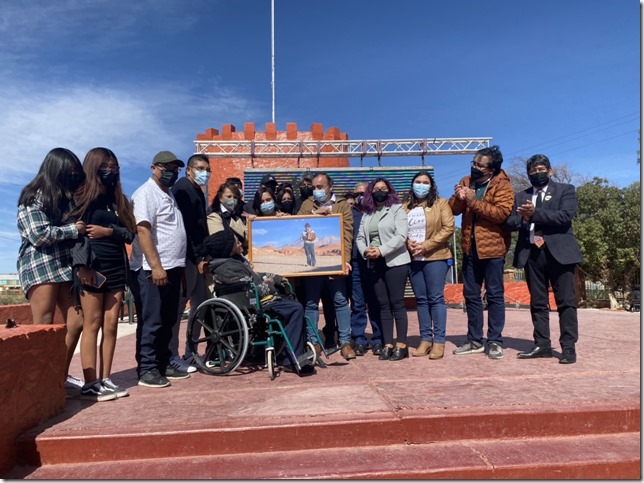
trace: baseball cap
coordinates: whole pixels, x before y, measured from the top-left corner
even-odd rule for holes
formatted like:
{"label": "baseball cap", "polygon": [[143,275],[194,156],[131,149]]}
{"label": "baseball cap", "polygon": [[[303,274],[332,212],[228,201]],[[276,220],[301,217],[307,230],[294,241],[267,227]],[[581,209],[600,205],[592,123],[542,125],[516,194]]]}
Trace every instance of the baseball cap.
{"label": "baseball cap", "polygon": [[169,151],[162,151],[157,153],[153,159],[153,164],[165,164],[177,161],[179,167],[184,167],[185,163],[178,159],[176,155]]}
{"label": "baseball cap", "polygon": [[269,174],[266,174],[261,180],[261,184],[266,185],[272,183],[277,184],[277,182],[274,176]]}

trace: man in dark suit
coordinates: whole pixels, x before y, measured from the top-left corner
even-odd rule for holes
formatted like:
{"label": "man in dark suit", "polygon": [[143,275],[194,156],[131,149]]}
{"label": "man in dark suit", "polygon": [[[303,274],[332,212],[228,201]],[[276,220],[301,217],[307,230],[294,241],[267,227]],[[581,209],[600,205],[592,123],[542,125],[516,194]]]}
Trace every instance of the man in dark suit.
{"label": "man in dark suit", "polygon": [[538,153],[527,160],[527,173],[532,187],[516,194],[512,212],[506,223],[511,230],[519,232],[513,263],[516,268],[524,268],[527,282],[531,297],[530,307],[534,331],[535,347],[529,351],[518,353],[517,358],[522,359],[552,357],[549,322],[548,283],[552,286],[559,315],[560,331],[560,343],[563,355],[559,362],[565,364],[576,363],[575,343],[578,339],[578,323],[575,296],[575,265],[584,261],[572,229],[572,220],[577,210],[577,200],[574,186],[551,181],[552,170],[549,158]]}

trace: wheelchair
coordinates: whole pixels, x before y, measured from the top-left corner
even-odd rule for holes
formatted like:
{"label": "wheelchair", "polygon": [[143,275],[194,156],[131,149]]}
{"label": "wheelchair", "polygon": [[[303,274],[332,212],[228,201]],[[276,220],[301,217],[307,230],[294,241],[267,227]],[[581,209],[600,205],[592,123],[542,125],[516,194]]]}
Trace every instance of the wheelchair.
{"label": "wheelchair", "polygon": [[[307,342],[307,351],[298,358],[294,354],[292,345],[285,332],[283,323],[270,311],[270,304],[262,305],[256,285],[248,281],[222,285],[215,285],[212,298],[201,303],[188,323],[188,345],[193,355],[194,363],[202,373],[213,375],[224,375],[232,373],[243,363],[253,348],[259,349],[264,348],[264,364],[272,381],[277,375],[276,362],[277,356],[286,350],[298,371],[303,363],[316,364],[317,356],[313,343]],[[292,296],[292,286],[284,283],[285,296]]]}

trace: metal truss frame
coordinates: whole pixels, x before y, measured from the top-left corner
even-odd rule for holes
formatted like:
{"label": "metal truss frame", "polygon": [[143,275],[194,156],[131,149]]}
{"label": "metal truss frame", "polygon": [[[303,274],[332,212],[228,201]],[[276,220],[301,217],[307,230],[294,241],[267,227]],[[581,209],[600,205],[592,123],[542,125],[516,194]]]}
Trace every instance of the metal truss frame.
{"label": "metal truss frame", "polygon": [[211,158],[305,158],[372,157],[408,156],[445,155],[456,155],[471,154],[490,145],[491,137],[481,137],[479,138],[435,138],[392,140],[293,140],[258,141],[254,140],[246,141],[195,140],[195,154],[204,154]]}

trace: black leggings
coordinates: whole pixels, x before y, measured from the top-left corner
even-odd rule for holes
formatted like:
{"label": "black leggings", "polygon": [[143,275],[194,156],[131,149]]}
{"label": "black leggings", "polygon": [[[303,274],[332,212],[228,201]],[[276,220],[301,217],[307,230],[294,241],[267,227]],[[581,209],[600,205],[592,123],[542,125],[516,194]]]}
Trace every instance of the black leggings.
{"label": "black leggings", "polygon": [[367,271],[373,283],[373,292],[379,304],[380,319],[383,332],[383,339],[385,344],[393,344],[394,318],[396,327],[396,338],[398,342],[406,345],[407,341],[408,322],[407,313],[404,304],[404,292],[409,268],[408,264],[392,267],[387,267],[384,258],[378,258],[374,263],[373,269]]}

